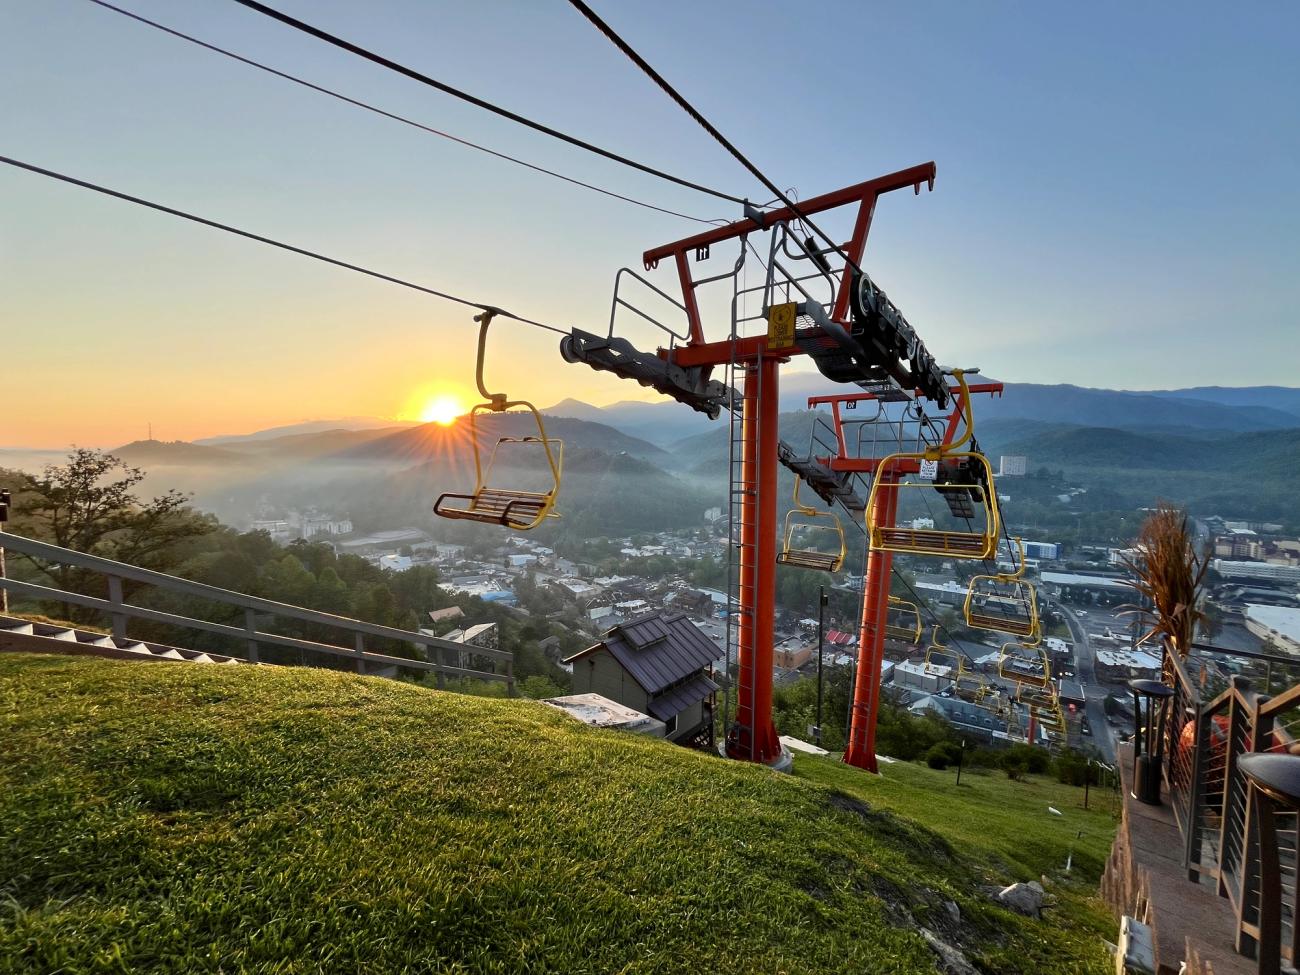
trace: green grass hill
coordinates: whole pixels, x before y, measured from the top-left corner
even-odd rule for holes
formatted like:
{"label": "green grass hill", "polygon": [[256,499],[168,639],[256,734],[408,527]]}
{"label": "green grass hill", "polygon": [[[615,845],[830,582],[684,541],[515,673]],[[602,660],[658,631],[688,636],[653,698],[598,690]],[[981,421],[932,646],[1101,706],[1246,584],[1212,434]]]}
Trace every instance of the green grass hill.
{"label": "green grass hill", "polygon": [[[952,946],[983,972],[1105,972],[1110,966],[1101,941],[1115,926],[1092,892],[1115,826],[1107,812],[1081,809],[1081,790],[987,774],[962,777],[899,763],[875,778],[828,759],[799,759],[794,776],[724,761],[659,742],[589,729],[536,702],[479,699],[325,670],[204,667],[0,654],[0,972],[869,972],[969,971],[943,964],[929,938]],[[1041,921],[993,905],[981,888],[1042,875],[1057,903]],[[1071,849],[1075,872],[1061,874]]]}

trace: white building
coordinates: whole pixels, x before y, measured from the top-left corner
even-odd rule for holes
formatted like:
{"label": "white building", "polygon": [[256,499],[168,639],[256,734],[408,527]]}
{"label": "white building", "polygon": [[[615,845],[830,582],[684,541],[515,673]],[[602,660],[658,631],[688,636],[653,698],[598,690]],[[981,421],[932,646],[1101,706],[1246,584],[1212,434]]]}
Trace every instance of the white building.
{"label": "white building", "polygon": [[322,536],[333,536],[349,534],[353,531],[353,524],[348,518],[335,519],[311,516],[302,516],[300,523],[300,529],[301,537],[306,540]]}
{"label": "white building", "polygon": [[1300,609],[1296,608],[1251,604],[1246,605],[1246,626],[1249,631],[1262,639],[1270,640],[1285,653],[1300,654]]}
{"label": "white building", "polygon": [[998,477],[1021,477],[1026,475],[1027,459],[1022,455],[1004,455],[1000,457]]}
{"label": "white building", "polygon": [[893,670],[893,682],[897,685],[914,688],[929,693],[935,693],[950,683],[952,667],[938,665],[928,666],[922,662],[904,661],[896,664]]}
{"label": "white building", "polygon": [[388,554],[380,556],[377,563],[380,569],[386,569],[400,572],[410,569],[412,565],[412,561],[410,557],[397,554]]}
{"label": "white building", "polygon": [[289,541],[293,536],[288,522],[283,520],[267,519],[253,521],[251,530],[255,532],[266,532],[274,541],[281,542]]}
{"label": "white building", "polygon": [[1291,565],[1257,562],[1230,561],[1216,558],[1213,563],[1214,570],[1225,578],[1253,579],[1294,583],[1300,583],[1300,565]]}

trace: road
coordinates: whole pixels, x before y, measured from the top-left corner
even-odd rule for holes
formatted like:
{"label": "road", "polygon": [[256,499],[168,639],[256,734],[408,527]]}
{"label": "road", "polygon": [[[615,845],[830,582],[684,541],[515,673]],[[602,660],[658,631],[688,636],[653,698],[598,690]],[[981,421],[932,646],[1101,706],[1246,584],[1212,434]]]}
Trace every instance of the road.
{"label": "road", "polygon": [[1097,749],[1105,762],[1114,764],[1116,754],[1113,730],[1105,715],[1103,702],[1109,692],[1096,678],[1094,651],[1090,643],[1086,628],[1069,607],[1058,601],[1053,601],[1045,605],[1059,612],[1065,620],[1074,640],[1076,676],[1083,690],[1086,701],[1086,716],[1092,732],[1091,742]]}

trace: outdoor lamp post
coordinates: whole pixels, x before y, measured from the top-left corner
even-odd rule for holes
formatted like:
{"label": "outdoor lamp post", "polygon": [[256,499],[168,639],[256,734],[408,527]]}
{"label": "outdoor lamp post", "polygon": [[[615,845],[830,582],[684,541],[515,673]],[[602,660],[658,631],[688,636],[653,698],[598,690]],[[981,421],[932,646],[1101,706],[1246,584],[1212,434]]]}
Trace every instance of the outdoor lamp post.
{"label": "outdoor lamp post", "polygon": [[1137,679],[1129,681],[1135,704],[1134,765],[1133,776],[1133,797],[1143,803],[1161,805],[1161,764],[1167,701],[1173,696],[1173,690],[1161,682],[1145,679]]}
{"label": "outdoor lamp post", "polygon": [[816,723],[814,731],[814,743],[820,747],[822,743],[823,711],[823,643],[824,611],[828,601],[824,586],[820,586],[818,600],[817,636],[817,680]]}

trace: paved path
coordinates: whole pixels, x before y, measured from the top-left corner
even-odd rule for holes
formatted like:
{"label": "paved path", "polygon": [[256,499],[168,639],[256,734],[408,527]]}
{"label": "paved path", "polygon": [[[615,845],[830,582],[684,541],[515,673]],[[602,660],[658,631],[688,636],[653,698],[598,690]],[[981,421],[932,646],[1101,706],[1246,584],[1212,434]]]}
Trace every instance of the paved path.
{"label": "paved path", "polygon": [[1113,764],[1116,756],[1113,730],[1106,718],[1103,703],[1109,691],[1097,680],[1095,668],[1095,655],[1090,643],[1086,629],[1069,607],[1058,601],[1052,601],[1049,606],[1062,614],[1074,640],[1076,676],[1084,692],[1086,703],[1086,714],[1092,733],[1090,741],[1095,746],[1105,762]]}

